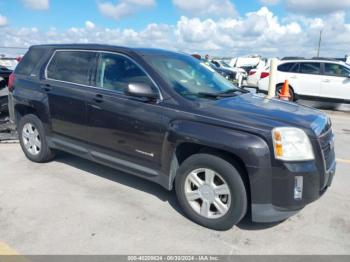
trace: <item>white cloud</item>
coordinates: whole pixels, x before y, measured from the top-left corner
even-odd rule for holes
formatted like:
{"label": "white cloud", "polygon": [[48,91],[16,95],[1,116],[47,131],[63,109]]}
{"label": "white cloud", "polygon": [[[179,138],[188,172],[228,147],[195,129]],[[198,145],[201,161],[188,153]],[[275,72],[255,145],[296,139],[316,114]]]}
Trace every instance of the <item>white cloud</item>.
{"label": "white cloud", "polygon": [[0,27],[3,27],[7,25],[8,24],[8,20],[7,17],[4,16],[0,14]]}
{"label": "white cloud", "polygon": [[42,31],[35,28],[20,28],[15,30],[9,27],[5,27],[0,30],[0,46],[20,46],[27,47],[34,44],[57,43],[102,43],[114,45],[163,48],[191,53],[197,52],[204,54],[227,56],[254,54],[260,54],[264,56],[306,56],[311,57],[316,55],[319,32],[323,28],[323,42],[320,55],[329,56],[337,56],[341,57],[350,52],[350,23],[346,22],[345,13],[339,12],[320,18],[292,17],[281,20],[265,7],[257,11],[248,13],[244,16],[235,18],[201,19],[182,16],[177,23],[172,25],[151,23],[142,30],[97,27],[87,22],[81,27],[74,27],[62,32],[52,27],[47,31]]}
{"label": "white cloud", "polygon": [[279,0],[259,0],[260,3],[264,5],[275,5],[279,3],[281,1]]}
{"label": "white cloud", "polygon": [[25,5],[27,8],[35,10],[45,10],[49,9],[49,0],[22,0],[22,1]]}
{"label": "white cloud", "polygon": [[155,0],[121,0],[116,3],[115,4],[111,2],[98,2],[98,8],[101,13],[106,16],[117,20],[133,14],[139,11],[143,8],[147,8],[151,7],[155,5]]}
{"label": "white cloud", "polygon": [[90,30],[95,28],[96,27],[94,23],[90,21],[86,21],[85,23],[85,27],[88,29],[90,29]]}
{"label": "white cloud", "polygon": [[237,14],[236,10],[234,6],[230,0],[197,0],[193,1],[189,0],[172,0],[174,5],[181,11],[187,14],[192,15],[197,17],[200,16],[209,16],[207,15],[224,17],[231,16],[236,16]]}
{"label": "white cloud", "polygon": [[321,14],[328,14],[332,12],[343,11],[350,10],[350,0],[334,0],[330,1],[326,0],[322,1],[318,0],[285,0],[285,4],[288,11],[294,12],[296,13],[316,15]]}

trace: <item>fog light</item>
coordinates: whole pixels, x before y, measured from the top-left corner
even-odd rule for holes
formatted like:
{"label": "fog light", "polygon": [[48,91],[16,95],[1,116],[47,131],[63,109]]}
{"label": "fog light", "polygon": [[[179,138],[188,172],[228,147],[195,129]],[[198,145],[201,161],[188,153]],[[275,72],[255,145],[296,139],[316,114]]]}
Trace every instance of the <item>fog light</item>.
{"label": "fog light", "polygon": [[294,192],[294,199],[296,200],[300,200],[302,199],[303,185],[303,177],[301,176],[297,176],[295,177]]}

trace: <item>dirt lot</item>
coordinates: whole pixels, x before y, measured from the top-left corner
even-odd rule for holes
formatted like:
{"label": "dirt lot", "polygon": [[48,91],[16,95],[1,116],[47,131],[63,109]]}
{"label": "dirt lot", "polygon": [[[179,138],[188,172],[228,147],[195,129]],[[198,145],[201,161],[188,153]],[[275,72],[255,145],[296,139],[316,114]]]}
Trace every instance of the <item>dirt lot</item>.
{"label": "dirt lot", "polygon": [[211,254],[350,254],[350,178],[348,170],[350,169],[350,113],[328,111],[332,117],[336,138],[336,147],[338,162],[338,169],[333,185],[321,199],[307,207],[295,217],[276,225],[265,225],[251,224],[247,220],[231,230],[224,232],[216,232],[194,224],[183,216],[176,202],[174,192],[167,192],[159,186],[129,175],[65,154],[60,154],[54,162],[42,165],[35,164],[26,160],[18,144],[0,144],[0,254],[10,250],[23,254]]}

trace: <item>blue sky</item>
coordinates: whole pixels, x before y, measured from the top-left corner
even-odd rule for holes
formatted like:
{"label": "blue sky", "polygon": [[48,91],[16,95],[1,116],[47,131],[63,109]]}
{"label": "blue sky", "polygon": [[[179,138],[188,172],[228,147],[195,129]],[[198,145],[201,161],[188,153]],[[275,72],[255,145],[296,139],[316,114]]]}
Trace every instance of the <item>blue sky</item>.
{"label": "blue sky", "polygon": [[25,48],[33,44],[50,43],[81,42],[94,42],[121,45],[134,46],[158,47],[190,52],[207,53],[224,56],[231,56],[251,54],[260,54],[266,56],[276,56],[297,55],[314,56],[320,30],[323,30],[324,38],[322,49],[325,55],[342,56],[350,52],[350,24],[349,20],[350,0],[334,0],[330,1],[310,0],[253,0],[249,1],[235,0],[0,0],[0,54],[5,47],[17,46]]}
{"label": "blue sky", "polygon": [[[117,21],[106,17],[98,11],[97,6],[98,0],[51,0],[50,5],[48,10],[32,10],[26,7],[21,0],[0,0],[0,13],[7,16],[12,26],[16,28],[23,27],[36,27],[40,29],[47,29],[51,27],[55,27],[60,30],[68,29],[73,26],[82,26],[87,20],[92,21],[99,26],[108,27],[132,28],[138,30],[144,28],[146,24],[155,23],[175,24],[184,13],[173,5],[172,0],[164,0],[158,1],[154,7],[150,8],[146,8],[141,12],[124,18]],[[231,1],[240,15],[257,10],[263,6],[262,2],[255,0],[250,1]],[[278,5],[269,7],[273,12],[279,16],[283,16],[285,12],[281,5]],[[116,3],[119,1],[111,1],[110,2]]]}

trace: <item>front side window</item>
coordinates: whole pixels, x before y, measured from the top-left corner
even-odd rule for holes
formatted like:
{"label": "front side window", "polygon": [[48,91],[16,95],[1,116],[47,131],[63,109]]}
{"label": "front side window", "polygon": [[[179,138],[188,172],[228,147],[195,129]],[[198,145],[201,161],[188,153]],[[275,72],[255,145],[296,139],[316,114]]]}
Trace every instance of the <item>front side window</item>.
{"label": "front side window", "polygon": [[109,90],[120,92],[124,92],[126,89],[129,83],[145,83],[149,85],[149,86],[153,86],[151,81],[144,71],[141,70],[136,64],[126,57],[117,54],[103,53],[100,56],[98,65],[97,70],[96,83],[97,87]]}
{"label": "front side window", "polygon": [[331,76],[342,77],[349,77],[350,73],[350,68],[348,68],[342,65],[338,64],[325,63],[325,75]]}
{"label": "front side window", "polygon": [[47,69],[47,77],[50,79],[56,80],[85,85],[89,85],[90,72],[94,61],[96,57],[96,52],[78,51],[57,51],[51,61]]}
{"label": "front side window", "polygon": [[189,98],[190,99],[195,99],[202,96],[203,93],[212,94],[228,92],[238,90],[234,85],[219,74],[209,65],[202,61],[195,59],[190,56],[179,54],[171,54],[157,55],[150,55],[147,59],[152,66],[162,77],[169,85],[174,90],[181,95]]}
{"label": "front side window", "polygon": [[320,63],[302,63],[300,64],[299,73],[306,74],[320,74]]}

